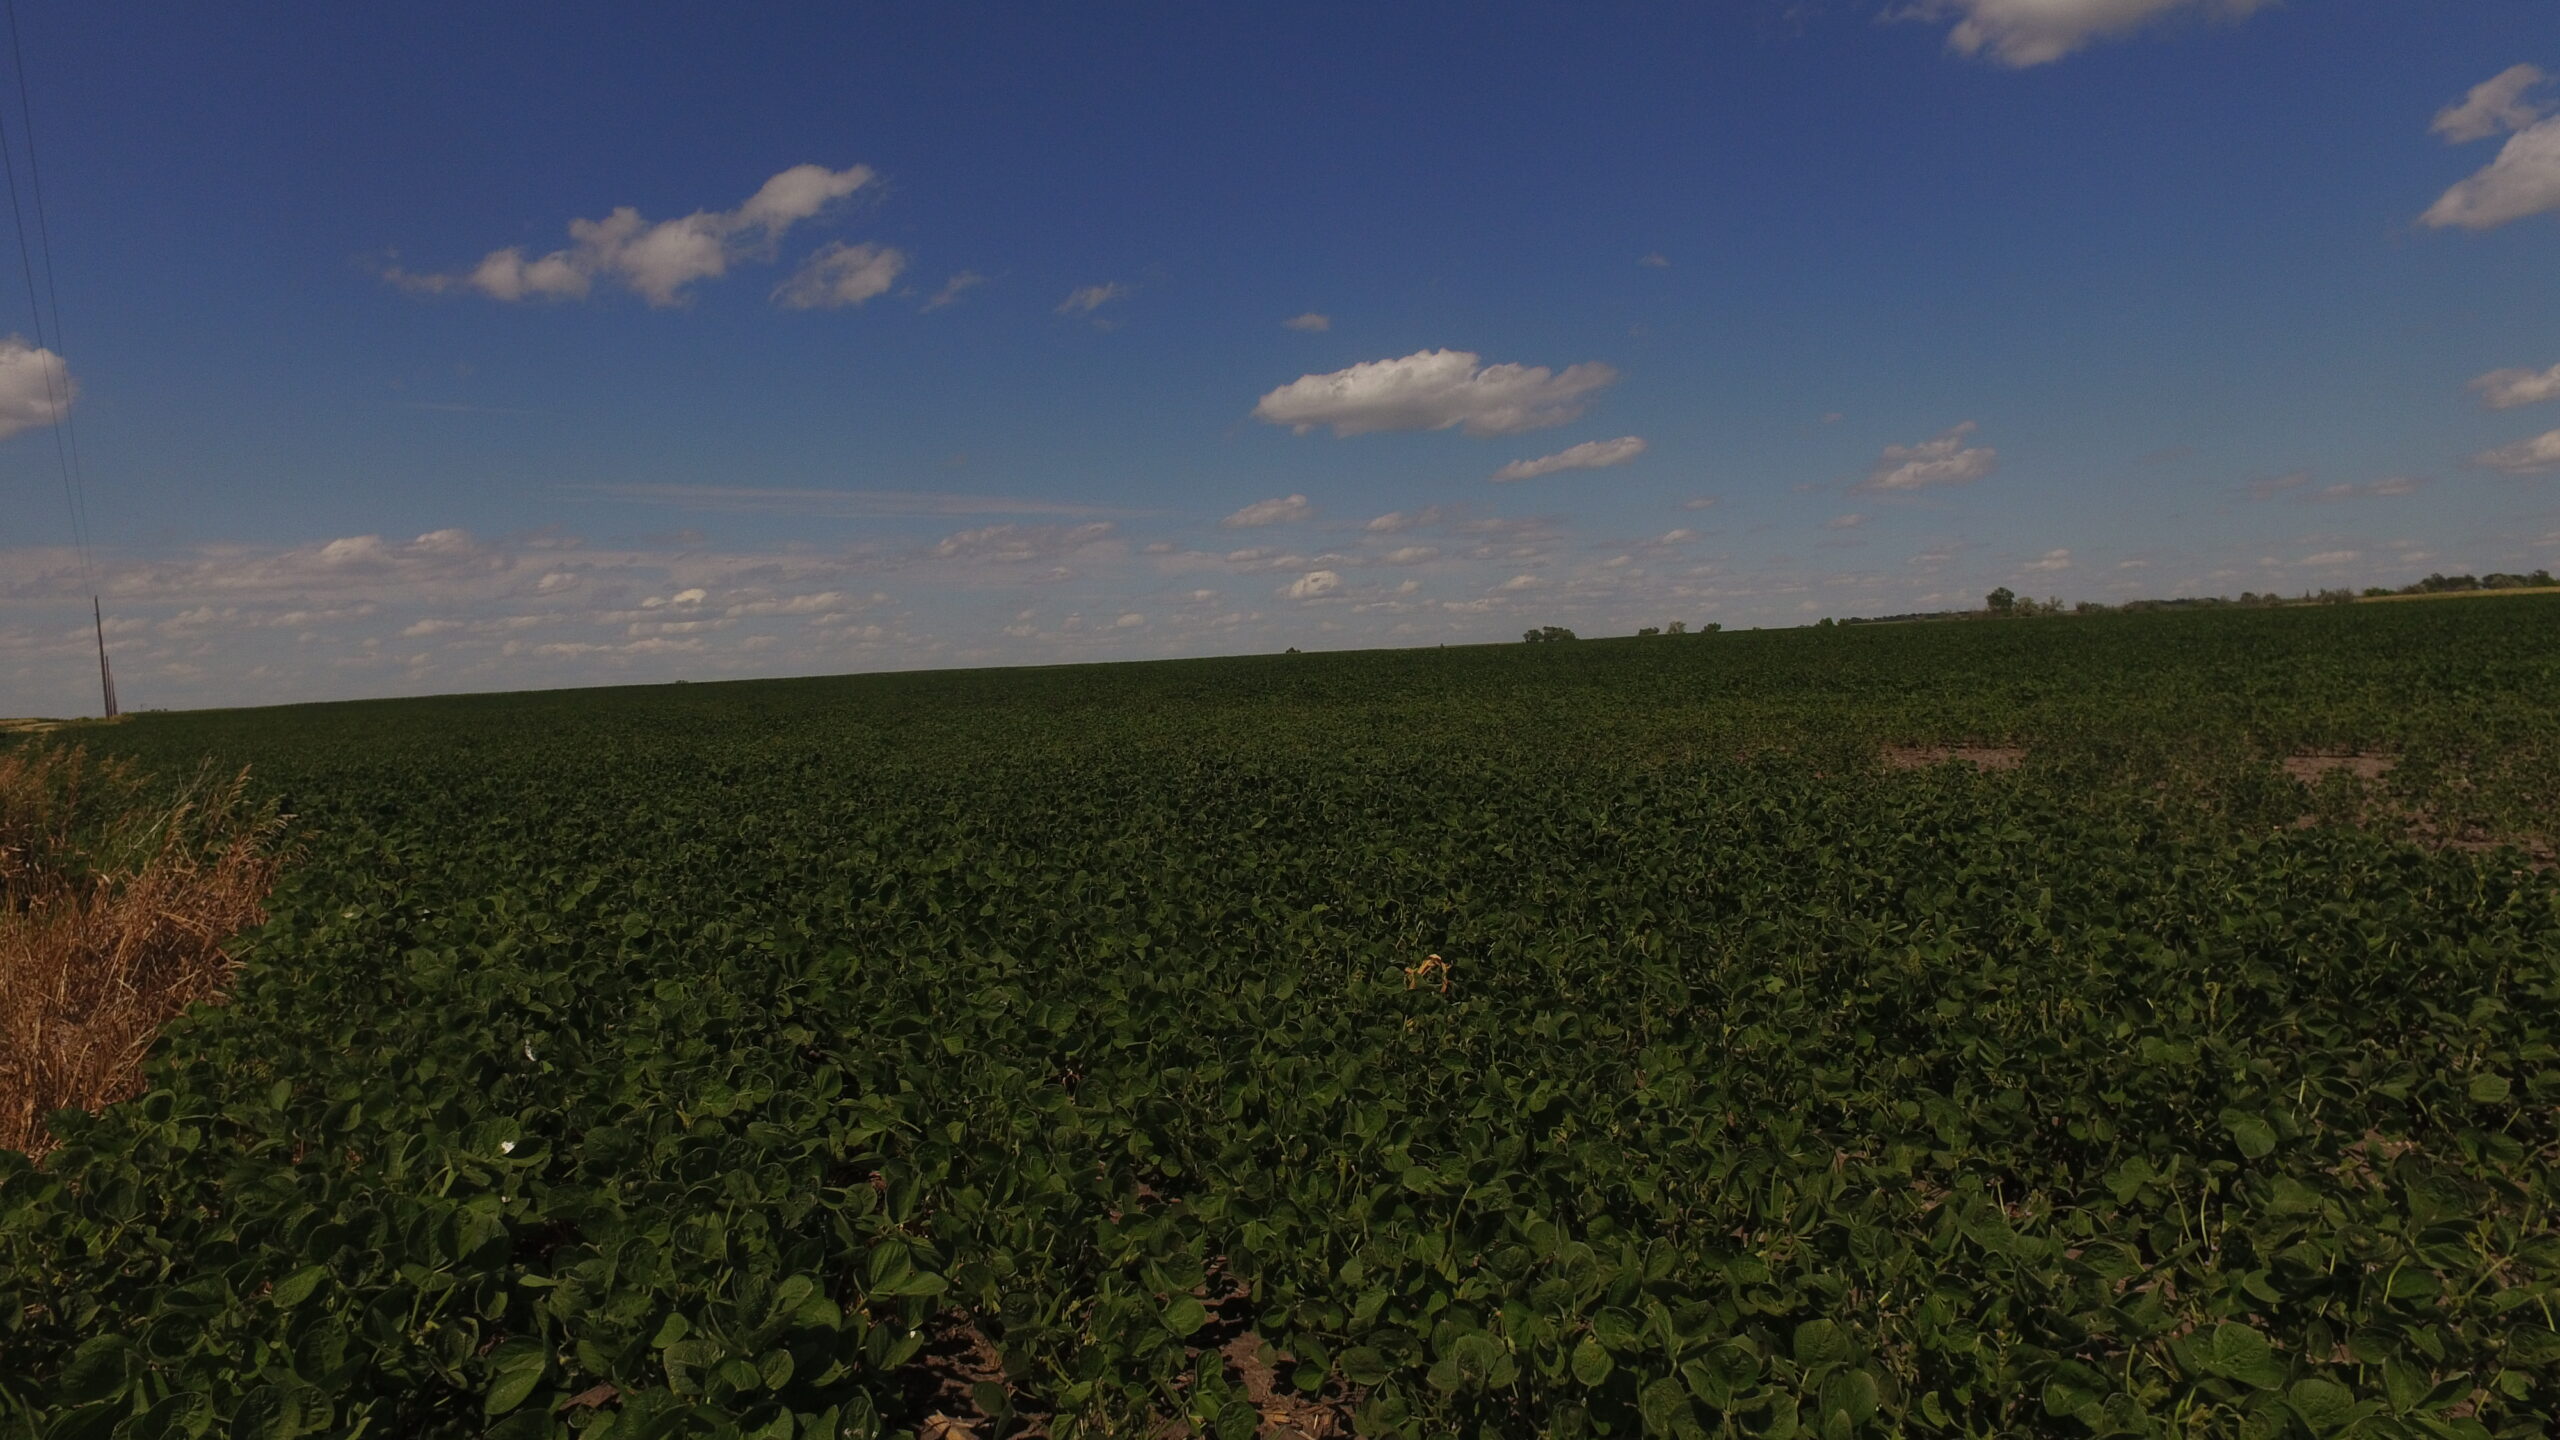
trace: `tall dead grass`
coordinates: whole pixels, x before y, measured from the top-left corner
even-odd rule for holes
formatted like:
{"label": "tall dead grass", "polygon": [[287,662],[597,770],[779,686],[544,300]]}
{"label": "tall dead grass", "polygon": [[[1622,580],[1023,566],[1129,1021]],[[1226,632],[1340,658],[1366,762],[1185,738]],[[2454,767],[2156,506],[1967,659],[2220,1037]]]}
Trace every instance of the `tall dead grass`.
{"label": "tall dead grass", "polygon": [[208,768],[171,795],[126,760],[93,758],[82,749],[25,746],[0,751],[0,1146],[39,1155],[53,1144],[44,1121],[58,1107],[98,1108],[139,1093],[141,1061],[159,1029],[191,1004],[219,1000],[235,963],[225,948],[234,936],[260,922],[280,865],[281,817],[248,799],[246,771],[226,778]]}

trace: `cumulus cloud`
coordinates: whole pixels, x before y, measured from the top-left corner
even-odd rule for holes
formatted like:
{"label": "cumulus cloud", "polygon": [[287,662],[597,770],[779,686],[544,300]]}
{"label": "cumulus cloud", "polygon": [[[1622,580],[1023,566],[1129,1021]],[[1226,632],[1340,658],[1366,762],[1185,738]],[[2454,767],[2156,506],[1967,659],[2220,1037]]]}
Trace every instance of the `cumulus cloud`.
{"label": "cumulus cloud", "polygon": [[973,271],[963,270],[953,275],[921,308],[928,313],[954,304],[961,294],[986,282],[988,277]]}
{"label": "cumulus cloud", "polygon": [[2097,40],[2117,37],[2178,13],[2200,13],[2238,20],[2271,0],[1918,0],[1897,13],[1900,17],[1927,20],[1956,19],[1947,41],[1950,49],[1969,56],[1985,54],[2011,67],[2028,67],[2057,60]]}
{"label": "cumulus cloud", "polygon": [[2491,229],[2527,217],[2560,208],[2560,116],[2539,121],[2509,137],[2492,163],[2448,189],[2418,219],[2431,228]]}
{"label": "cumulus cloud", "polygon": [[2465,143],[2527,128],[2547,114],[2547,106],[2526,98],[2528,92],[2542,85],[2548,77],[2538,66],[2520,63],[2473,87],[2462,102],[2444,108],[2434,118],[2430,130],[2451,143]]}
{"label": "cumulus cloud", "polygon": [[1403,546],[1376,556],[1379,563],[1390,565],[1402,565],[1426,563],[1438,558],[1441,552],[1437,546]]}
{"label": "cumulus cloud", "polygon": [[1132,293],[1132,287],[1116,282],[1083,286],[1072,291],[1056,309],[1056,313],[1063,315],[1089,314],[1106,304],[1125,299]]}
{"label": "cumulus cloud", "polygon": [[28,430],[53,425],[64,415],[78,392],[60,356],[48,349],[31,346],[20,336],[12,335],[0,341],[0,440]]}
{"label": "cumulus cloud", "polygon": [[2057,572],[2070,569],[2073,565],[2072,552],[2066,548],[2057,548],[2047,552],[2037,560],[2025,563],[2023,569],[2033,572]]}
{"label": "cumulus cloud", "polygon": [[1328,374],[1307,374],[1262,396],[1251,413],[1262,422],[1289,426],[1299,434],[1327,425],[1341,438],[1379,431],[1427,431],[1461,428],[1473,435],[1502,435],[1567,423],[1582,415],[1592,394],[1617,380],[1617,370],[1599,362],[1578,363],[1560,372],[1516,364],[1483,365],[1475,352],[1424,350],[1402,358],[1365,362]]}
{"label": "cumulus cloud", "polygon": [[2471,464],[2512,474],[2538,474],[2560,469],[2560,429],[2474,455]]}
{"label": "cumulus cloud", "polygon": [[1606,468],[1626,463],[1645,453],[1647,445],[1641,437],[1628,436],[1610,440],[1583,442],[1551,455],[1512,462],[1494,473],[1491,479],[1497,482],[1524,481],[1567,470]]}
{"label": "cumulus cloud", "polygon": [[1285,598],[1296,600],[1314,599],[1338,592],[1342,583],[1340,575],[1332,570],[1315,570],[1306,573],[1280,589],[1279,593]]}
{"label": "cumulus cloud", "polygon": [[2469,382],[2469,388],[2480,394],[2485,407],[2496,411],[2560,398],[2560,364],[2545,370],[2538,371],[2522,368],[2505,368],[2486,373]]}
{"label": "cumulus cloud", "polygon": [[1913,445],[1886,445],[1865,484],[1865,489],[1890,492],[1915,490],[1934,485],[1968,483],[1986,477],[1997,468],[1997,450],[1988,446],[1969,446],[1964,443],[1978,426],[1968,419],[1932,439]]}
{"label": "cumulus cloud", "polygon": [[1283,327],[1295,331],[1317,333],[1329,331],[1332,323],[1329,316],[1316,312],[1306,312],[1283,321]]}
{"label": "cumulus cloud", "polygon": [[1301,522],[1313,517],[1314,509],[1304,494],[1293,494],[1286,497],[1263,500],[1246,506],[1227,516],[1221,523],[1226,529],[1253,528],[1276,524]]}
{"label": "cumulus cloud", "polygon": [[385,278],[416,293],[470,290],[501,301],[583,299],[600,279],[619,283],[658,307],[684,303],[687,286],[723,275],[734,262],[768,258],[787,230],[874,181],[875,172],[861,164],[838,171],[807,163],[775,174],[735,210],[699,211],[683,218],[651,222],[634,207],[618,207],[601,220],[577,219],[569,223],[572,245],[529,260],[522,246],[492,251],[471,271],[461,274],[414,274],[392,267]]}
{"label": "cumulus cloud", "polygon": [[833,308],[860,304],[891,289],[908,261],[906,255],[893,248],[871,244],[851,245],[838,241],[821,248],[807,259],[792,277],[776,288],[771,298],[785,307],[796,309]]}

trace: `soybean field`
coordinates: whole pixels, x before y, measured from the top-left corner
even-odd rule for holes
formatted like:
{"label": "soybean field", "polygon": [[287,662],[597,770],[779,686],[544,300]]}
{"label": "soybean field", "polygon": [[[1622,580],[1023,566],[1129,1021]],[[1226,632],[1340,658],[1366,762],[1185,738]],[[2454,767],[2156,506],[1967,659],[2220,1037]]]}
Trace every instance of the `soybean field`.
{"label": "soybean field", "polygon": [[2543,1436],[2560,1428],[2560,883],[2560,596],[2111,615],[500,695],[142,716],[83,736],[168,774],[242,763],[289,814],[294,857],[225,1004],[192,1010],[153,1049],[145,1095],[92,1116],[62,1113],[41,1161],[0,1152],[0,1436],[51,1437],[848,1437]]}

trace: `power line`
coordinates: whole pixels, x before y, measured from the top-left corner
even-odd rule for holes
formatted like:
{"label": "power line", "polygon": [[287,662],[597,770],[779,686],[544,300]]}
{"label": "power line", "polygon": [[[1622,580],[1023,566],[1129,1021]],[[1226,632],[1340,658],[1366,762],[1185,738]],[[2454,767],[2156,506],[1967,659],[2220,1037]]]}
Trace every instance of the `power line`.
{"label": "power line", "polygon": [[62,320],[51,250],[49,219],[37,155],[30,96],[14,0],[4,1],[21,116],[21,134],[27,154],[31,193],[38,220],[38,236],[47,307],[50,312],[54,360],[47,371],[59,373],[60,399],[55,408],[57,436],[64,446],[78,504],[80,529],[86,534],[85,476],[70,408],[71,386],[66,368],[69,344]]}
{"label": "power line", "polygon": [[[16,170],[15,151],[8,143],[5,120],[0,118],[0,170],[5,170],[14,228],[19,244],[21,266],[54,435],[56,453],[83,578],[91,590],[104,713],[112,720],[119,712],[104,640],[103,619],[85,505],[85,483],[70,415],[72,383],[61,353],[53,347],[65,343],[51,251],[49,220],[43,197],[22,45],[14,0],[0,0],[7,22],[30,185],[38,217],[37,246],[29,246]],[[44,298],[40,300],[35,277],[39,246],[45,279]],[[53,321],[49,340],[46,323],[49,309]]]}

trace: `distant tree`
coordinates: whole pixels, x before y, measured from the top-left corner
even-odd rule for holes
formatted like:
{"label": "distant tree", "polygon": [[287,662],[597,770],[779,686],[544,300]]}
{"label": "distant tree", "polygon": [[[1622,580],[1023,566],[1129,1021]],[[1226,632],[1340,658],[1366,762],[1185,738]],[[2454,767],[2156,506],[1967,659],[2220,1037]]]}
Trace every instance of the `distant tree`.
{"label": "distant tree", "polygon": [[1674,635],[1686,634],[1688,630],[1687,622],[1679,620],[1674,620],[1667,623],[1667,633]]}
{"label": "distant tree", "polygon": [[2004,585],[1988,593],[1985,598],[1987,611],[1996,615],[2009,615],[2015,612],[2017,601],[2014,592]]}
{"label": "distant tree", "polygon": [[1292,646],[1287,648],[1285,653],[1293,655],[1301,653],[1298,647]]}
{"label": "distant tree", "polygon": [[1530,643],[1551,643],[1577,640],[1577,635],[1572,630],[1559,626],[1551,625],[1524,631],[1523,640]]}
{"label": "distant tree", "polygon": [[1702,628],[1701,633],[1713,633],[1720,632],[1721,628],[1720,622],[1707,622]]}
{"label": "distant tree", "polygon": [[1662,633],[1659,627],[1646,626],[1638,628],[1637,635],[1641,637],[1648,637],[1657,636]]}
{"label": "distant tree", "polygon": [[1831,617],[1825,616],[1817,622],[1816,628],[1833,628],[1836,624],[1835,620]]}

